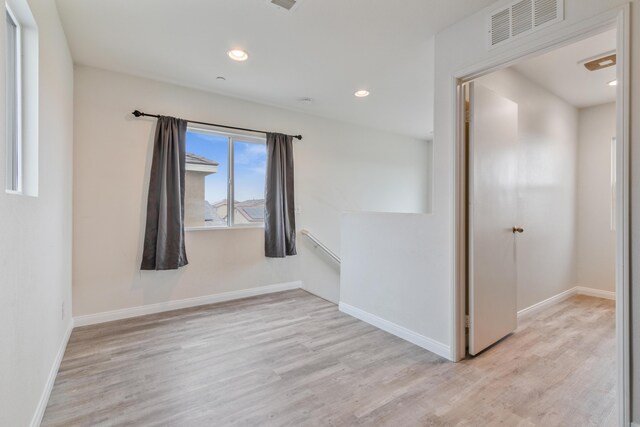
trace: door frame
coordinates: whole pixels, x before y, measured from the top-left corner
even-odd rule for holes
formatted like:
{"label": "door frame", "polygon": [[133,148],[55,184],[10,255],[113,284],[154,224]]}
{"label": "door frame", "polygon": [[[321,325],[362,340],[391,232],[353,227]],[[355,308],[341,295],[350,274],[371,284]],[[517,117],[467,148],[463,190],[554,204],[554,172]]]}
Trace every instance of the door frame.
{"label": "door frame", "polygon": [[510,50],[499,56],[466,67],[451,76],[454,112],[453,131],[455,143],[454,170],[454,184],[455,196],[453,201],[455,217],[453,229],[454,255],[454,278],[452,291],[451,356],[454,361],[462,360],[466,355],[466,292],[468,235],[466,227],[467,219],[467,151],[465,147],[464,132],[465,121],[463,84],[495,71],[508,67],[525,59],[548,52],[611,29],[617,29],[617,78],[618,82],[616,98],[617,134],[616,159],[617,163],[616,214],[616,328],[617,377],[617,395],[619,426],[630,426],[630,302],[630,193],[630,5],[626,4],[580,22],[568,25],[563,29],[542,37],[540,41],[535,40],[523,47]]}

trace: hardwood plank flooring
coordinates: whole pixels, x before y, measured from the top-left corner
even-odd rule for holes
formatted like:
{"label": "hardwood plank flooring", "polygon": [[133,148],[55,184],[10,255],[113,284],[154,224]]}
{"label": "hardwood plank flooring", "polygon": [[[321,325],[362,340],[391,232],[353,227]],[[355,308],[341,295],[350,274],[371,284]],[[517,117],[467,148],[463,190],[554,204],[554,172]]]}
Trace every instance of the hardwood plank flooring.
{"label": "hardwood plank flooring", "polygon": [[75,329],[71,337],[43,421],[42,426],[240,426],[494,426],[591,426],[615,425],[615,337],[614,302],[579,295],[521,320],[518,331],[477,357],[456,364],[339,312],[335,305],[299,290],[90,326]]}

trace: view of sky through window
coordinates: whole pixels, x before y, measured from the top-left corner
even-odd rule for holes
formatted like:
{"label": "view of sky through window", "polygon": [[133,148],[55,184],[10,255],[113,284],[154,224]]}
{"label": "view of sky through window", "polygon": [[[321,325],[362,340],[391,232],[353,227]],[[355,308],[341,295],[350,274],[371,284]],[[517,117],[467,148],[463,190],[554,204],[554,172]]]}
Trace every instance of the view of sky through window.
{"label": "view of sky through window", "polygon": [[232,168],[229,164],[229,137],[227,136],[189,130],[187,134],[186,146],[187,158],[187,195],[186,206],[188,226],[212,226],[217,227],[229,225],[228,210],[228,180],[230,169],[233,174],[234,206],[233,225],[245,225],[253,223],[262,223],[264,219],[264,192],[267,155],[266,144],[246,141],[241,138],[232,138],[234,163]]}
{"label": "view of sky through window", "polygon": [[234,189],[236,201],[240,201],[263,199],[264,195],[266,166],[266,146],[263,144],[259,144],[248,142],[234,141],[234,173],[235,184]]}
{"label": "view of sky through window", "polygon": [[212,204],[227,199],[228,157],[228,137],[217,135],[193,132],[189,131],[187,134],[186,147],[186,152],[197,155],[216,162],[219,164],[217,173],[206,176],[205,181],[205,199]]}

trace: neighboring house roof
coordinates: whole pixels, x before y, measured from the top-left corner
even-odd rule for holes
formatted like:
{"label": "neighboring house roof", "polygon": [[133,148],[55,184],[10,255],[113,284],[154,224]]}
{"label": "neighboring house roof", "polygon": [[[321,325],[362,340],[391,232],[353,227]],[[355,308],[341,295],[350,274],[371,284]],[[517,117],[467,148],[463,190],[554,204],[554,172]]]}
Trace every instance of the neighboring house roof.
{"label": "neighboring house roof", "polygon": [[187,152],[185,156],[185,159],[186,163],[191,164],[204,165],[213,166],[217,166],[220,164],[219,163],[213,160]]}
{"label": "neighboring house roof", "polygon": [[222,218],[220,218],[217,212],[213,207],[208,201],[204,200],[205,207],[204,211],[205,221],[215,223],[215,224],[227,222]]}
{"label": "neighboring house roof", "polygon": [[265,217],[264,212],[264,207],[265,203],[264,199],[254,199],[241,202],[235,204],[236,211],[242,215],[247,221],[252,222],[263,222]]}
{"label": "neighboring house roof", "polygon": [[265,206],[264,205],[266,200],[262,199],[252,199],[240,202],[236,202],[236,207],[240,206],[245,207]]}
{"label": "neighboring house roof", "polygon": [[223,199],[219,201],[212,204],[210,205],[216,208],[223,206],[226,206],[227,204],[227,199]]}
{"label": "neighboring house roof", "polygon": [[219,163],[213,160],[191,153],[186,153],[185,157],[186,165],[186,171],[196,173],[206,174],[204,176],[210,175],[218,172]]}
{"label": "neighboring house roof", "polygon": [[[235,203],[235,208],[236,212],[243,216],[248,222],[264,222],[264,211],[265,199],[252,199]],[[214,210],[220,207],[227,205],[227,199],[224,199],[210,205]]]}
{"label": "neighboring house roof", "polygon": [[238,212],[243,216],[250,222],[264,222],[264,207],[237,207],[236,210]]}

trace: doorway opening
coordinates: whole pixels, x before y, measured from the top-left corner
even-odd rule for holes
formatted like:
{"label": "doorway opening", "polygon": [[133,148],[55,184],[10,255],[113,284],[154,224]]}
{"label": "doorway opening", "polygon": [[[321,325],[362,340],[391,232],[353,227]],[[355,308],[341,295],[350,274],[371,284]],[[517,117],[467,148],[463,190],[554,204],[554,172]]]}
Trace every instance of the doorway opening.
{"label": "doorway opening", "polygon": [[[464,284],[455,310],[466,317],[455,336],[467,357],[482,357],[487,352],[508,350],[512,356],[526,352],[564,372],[562,378],[547,378],[559,393],[574,393],[576,399],[598,402],[583,407],[585,419],[597,420],[600,425],[614,425],[628,416],[625,356],[626,293],[628,289],[627,213],[628,165],[624,92],[617,83],[625,82],[620,47],[621,28],[612,25],[559,44],[553,49],[459,80],[458,149],[463,155],[458,176],[460,248],[458,258]],[[599,388],[577,378],[598,378]],[[562,386],[571,383],[575,388]]]}

